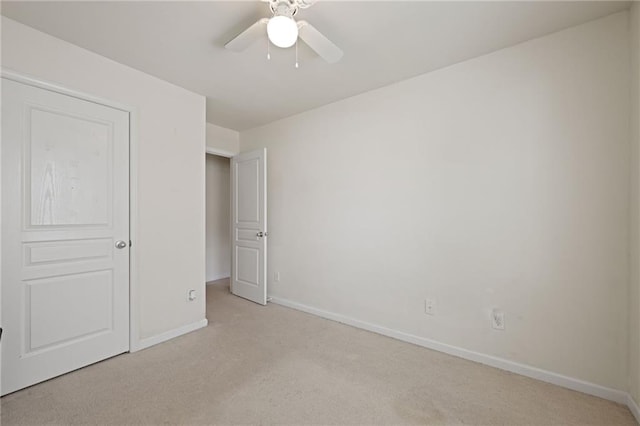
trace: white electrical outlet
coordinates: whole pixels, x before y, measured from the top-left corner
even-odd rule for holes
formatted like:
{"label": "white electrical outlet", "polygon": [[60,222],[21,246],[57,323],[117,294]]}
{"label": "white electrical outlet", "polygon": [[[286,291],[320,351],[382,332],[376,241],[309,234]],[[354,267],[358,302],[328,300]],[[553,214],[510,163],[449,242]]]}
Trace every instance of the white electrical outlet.
{"label": "white electrical outlet", "polygon": [[505,328],[505,316],[504,312],[498,309],[493,309],[491,313],[491,325],[493,329],[500,330],[504,330]]}
{"label": "white electrical outlet", "polygon": [[274,275],[274,280],[275,282],[279,282],[280,280],[280,274],[279,272],[275,272]]}
{"label": "white electrical outlet", "polygon": [[436,304],[435,300],[431,299],[425,299],[425,305],[424,310],[425,308],[425,314],[429,315],[433,315],[435,314]]}
{"label": "white electrical outlet", "polygon": [[196,297],[196,291],[194,290],[189,290],[188,293],[188,300],[191,301],[195,301]]}

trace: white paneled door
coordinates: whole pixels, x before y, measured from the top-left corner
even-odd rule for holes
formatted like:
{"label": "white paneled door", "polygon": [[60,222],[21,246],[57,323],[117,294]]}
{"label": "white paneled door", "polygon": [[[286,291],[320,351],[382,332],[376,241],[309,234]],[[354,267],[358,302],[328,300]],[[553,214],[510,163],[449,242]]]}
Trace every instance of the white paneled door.
{"label": "white paneled door", "polygon": [[2,79],[2,138],[1,153],[2,175],[2,323],[3,329],[1,391],[3,395],[129,350],[129,113],[117,109],[9,80]]}
{"label": "white paneled door", "polygon": [[263,305],[267,303],[266,241],[267,237],[266,184],[266,148],[238,155],[232,158],[231,168],[232,190],[232,255],[231,290],[233,294]]}

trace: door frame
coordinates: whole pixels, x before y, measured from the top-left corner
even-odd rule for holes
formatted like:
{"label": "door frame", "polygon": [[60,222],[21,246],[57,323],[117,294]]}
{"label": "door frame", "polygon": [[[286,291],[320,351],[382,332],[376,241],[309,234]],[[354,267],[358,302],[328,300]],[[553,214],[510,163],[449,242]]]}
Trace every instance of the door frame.
{"label": "door frame", "polygon": [[233,152],[220,149],[211,147],[206,147],[205,152],[205,154],[214,155],[226,158],[231,158],[239,154],[237,153],[233,153]]}
{"label": "door frame", "polygon": [[[5,68],[0,68],[0,77],[20,83],[105,106],[126,112],[129,116],[129,238],[132,243],[129,252],[129,352],[135,352],[144,348],[140,347],[139,324],[139,283],[137,277],[138,255],[137,251],[138,233],[138,196],[137,192],[138,174],[138,133],[137,129],[138,123],[138,112],[136,107],[99,97],[80,91],[68,88],[30,75]],[[0,302],[2,297],[1,290],[2,286],[0,281]],[[1,184],[0,186],[0,203],[1,201]],[[0,252],[0,263],[2,257]]]}

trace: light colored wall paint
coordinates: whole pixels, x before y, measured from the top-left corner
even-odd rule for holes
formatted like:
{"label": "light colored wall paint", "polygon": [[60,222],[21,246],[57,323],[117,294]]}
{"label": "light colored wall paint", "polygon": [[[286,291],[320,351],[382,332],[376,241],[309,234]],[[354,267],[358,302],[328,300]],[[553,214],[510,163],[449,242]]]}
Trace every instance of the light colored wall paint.
{"label": "light colored wall paint", "polygon": [[[266,146],[269,151],[269,273],[280,272],[280,283],[268,282],[273,296],[395,330],[515,361],[626,392],[627,384],[629,181],[629,105],[628,14],[623,12],[241,133],[242,152]],[[505,332],[490,329],[490,310],[496,306],[506,313]],[[424,315],[424,298],[436,299],[436,316]]]}
{"label": "light colored wall paint", "polygon": [[[138,263],[136,271],[139,288],[139,338],[144,339],[205,319],[204,287],[205,279],[205,218],[204,193],[205,173],[203,158],[205,147],[205,97],[193,93],[28,27],[2,16],[2,66],[6,68],[72,89],[135,107],[138,115],[137,129],[138,151],[133,155],[137,158],[138,234],[132,249],[136,251]],[[187,291],[194,288],[201,296],[196,302],[187,302]]]}
{"label": "light colored wall paint", "polygon": [[239,151],[239,132],[234,130],[208,123],[206,125],[206,145],[208,149],[212,149],[221,154],[227,154],[230,156],[236,155]]}
{"label": "light colored wall paint", "polygon": [[206,281],[212,281],[230,276],[231,260],[230,215],[230,159],[214,155],[207,155],[206,164]]}
{"label": "light colored wall paint", "polygon": [[630,291],[629,358],[630,392],[636,403],[640,403],[640,99],[640,3],[634,3],[630,11],[631,83],[631,112],[630,116],[631,132],[631,222]]}

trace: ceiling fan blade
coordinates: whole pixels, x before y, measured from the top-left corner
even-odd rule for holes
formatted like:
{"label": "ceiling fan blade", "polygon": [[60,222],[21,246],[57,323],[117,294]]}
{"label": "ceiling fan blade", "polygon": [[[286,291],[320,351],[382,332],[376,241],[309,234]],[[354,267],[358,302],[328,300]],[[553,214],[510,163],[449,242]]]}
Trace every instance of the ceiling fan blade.
{"label": "ceiling fan blade", "polygon": [[237,52],[241,52],[247,48],[262,36],[266,34],[266,26],[269,20],[268,18],[262,18],[253,24],[234,38],[225,44],[225,48]]}
{"label": "ceiling fan blade", "polygon": [[300,40],[302,40],[321,57],[328,63],[336,63],[343,57],[343,51],[339,48],[309,23],[305,21],[299,21],[298,23]]}

